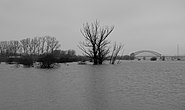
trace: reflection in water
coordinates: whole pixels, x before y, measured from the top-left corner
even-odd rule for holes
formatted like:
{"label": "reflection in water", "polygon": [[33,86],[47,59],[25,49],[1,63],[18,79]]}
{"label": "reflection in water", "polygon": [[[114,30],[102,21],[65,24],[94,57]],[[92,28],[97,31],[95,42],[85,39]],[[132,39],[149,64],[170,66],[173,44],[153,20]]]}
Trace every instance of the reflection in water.
{"label": "reflection in water", "polygon": [[106,75],[106,71],[107,69],[105,65],[102,65],[100,66],[95,67],[95,66],[89,68],[89,71],[91,71],[89,74],[88,79],[86,79],[87,81],[87,86],[86,84],[88,93],[87,96],[88,98],[87,99],[89,104],[92,109],[93,110],[101,110],[105,109],[106,110],[107,106],[108,108],[107,95],[108,95],[106,89],[106,80],[105,82]]}

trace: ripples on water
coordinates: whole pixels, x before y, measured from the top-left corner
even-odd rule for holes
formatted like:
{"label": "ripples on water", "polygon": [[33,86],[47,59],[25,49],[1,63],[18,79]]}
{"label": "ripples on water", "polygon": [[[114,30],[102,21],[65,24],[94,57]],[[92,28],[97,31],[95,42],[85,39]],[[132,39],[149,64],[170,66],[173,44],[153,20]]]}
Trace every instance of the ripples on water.
{"label": "ripples on water", "polygon": [[121,64],[115,65],[102,65],[98,66],[92,65],[84,65],[70,64],[68,66],[62,63],[60,69],[53,69],[49,70],[30,68],[16,68],[12,65],[0,64],[0,110],[185,110],[185,62],[122,62]]}

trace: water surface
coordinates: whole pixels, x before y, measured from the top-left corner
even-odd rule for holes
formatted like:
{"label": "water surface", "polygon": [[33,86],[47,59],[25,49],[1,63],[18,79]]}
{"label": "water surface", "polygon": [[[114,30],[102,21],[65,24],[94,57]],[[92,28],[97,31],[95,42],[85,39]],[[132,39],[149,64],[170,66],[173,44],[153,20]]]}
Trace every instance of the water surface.
{"label": "water surface", "polygon": [[62,64],[60,68],[48,70],[31,68],[17,68],[12,65],[0,64],[0,110],[185,110],[185,62],[139,62],[131,61],[127,62],[125,61],[120,64],[116,65],[102,65],[98,66],[92,65],[85,65],[69,64],[69,66]]}

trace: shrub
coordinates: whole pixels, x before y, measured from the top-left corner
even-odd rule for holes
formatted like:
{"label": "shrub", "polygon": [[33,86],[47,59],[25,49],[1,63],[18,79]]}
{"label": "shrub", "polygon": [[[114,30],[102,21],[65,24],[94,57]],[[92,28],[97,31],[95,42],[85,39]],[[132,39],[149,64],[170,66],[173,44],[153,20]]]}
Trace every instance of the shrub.
{"label": "shrub", "polygon": [[149,60],[154,61],[158,60],[157,59],[156,57],[153,57]]}
{"label": "shrub", "polygon": [[57,60],[52,54],[45,54],[41,55],[38,59],[38,60],[40,68],[54,68],[56,66]]}
{"label": "shrub", "polygon": [[30,56],[23,56],[20,58],[19,59],[18,63],[21,64],[26,67],[32,67],[34,63],[34,61],[32,57]]}
{"label": "shrub", "polygon": [[13,64],[13,58],[7,58],[6,61],[7,64]]}

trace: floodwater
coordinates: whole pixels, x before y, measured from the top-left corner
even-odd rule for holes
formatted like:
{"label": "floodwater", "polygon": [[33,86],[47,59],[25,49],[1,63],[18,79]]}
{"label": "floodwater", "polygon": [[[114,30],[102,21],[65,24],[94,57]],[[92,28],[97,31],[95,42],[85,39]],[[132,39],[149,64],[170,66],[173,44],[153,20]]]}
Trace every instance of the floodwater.
{"label": "floodwater", "polygon": [[131,61],[125,61],[120,64],[112,65],[107,64],[98,66],[92,65],[86,65],[68,64],[70,65],[61,64],[61,67],[57,69],[53,69],[49,70],[32,68],[17,68],[12,65],[0,64],[0,110],[185,110],[185,62],[178,62],[174,61],[168,62],[164,62],[160,61],[156,62],[142,61],[143,62]]}

